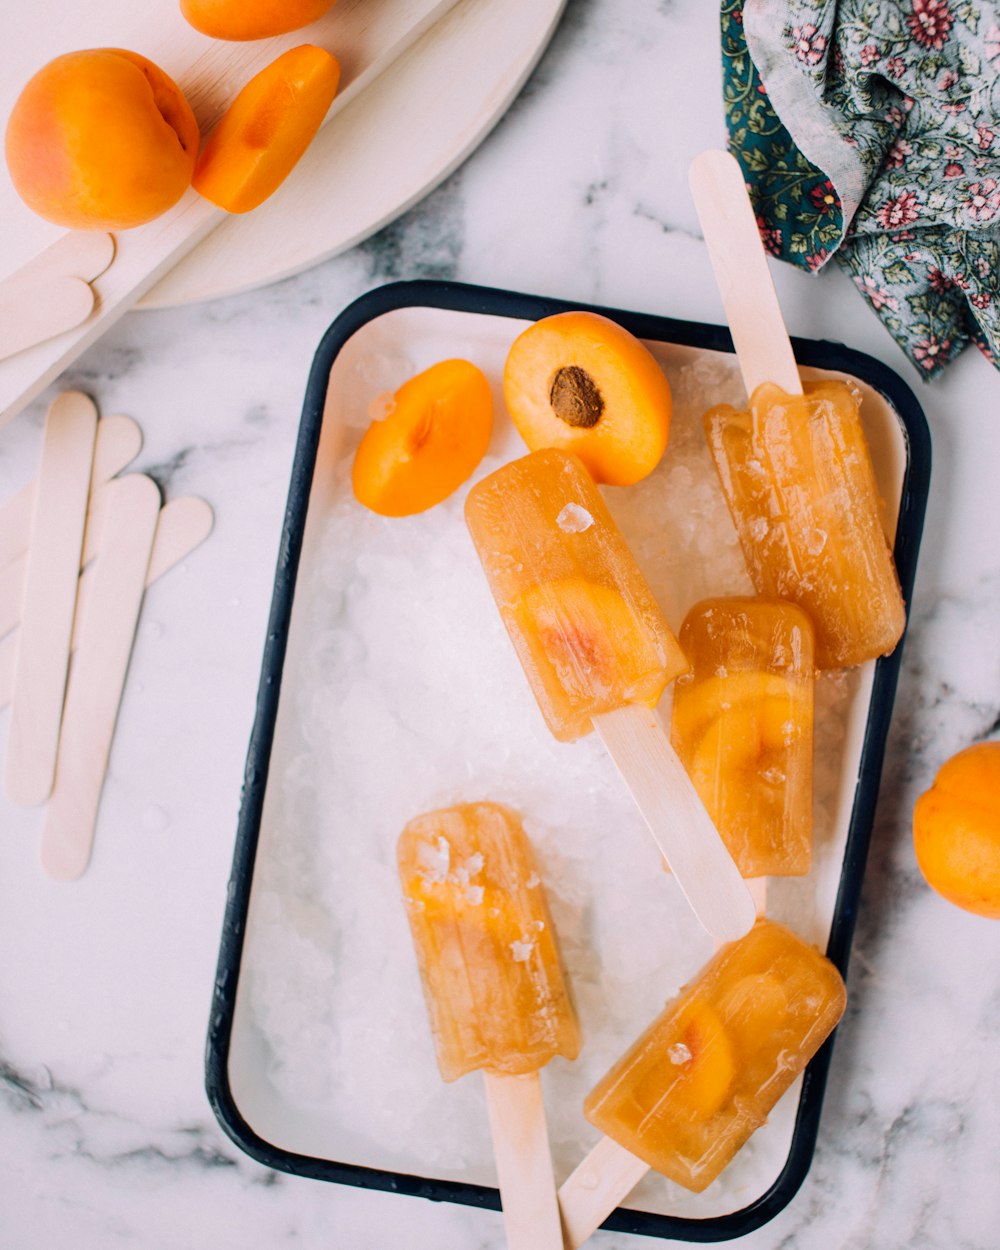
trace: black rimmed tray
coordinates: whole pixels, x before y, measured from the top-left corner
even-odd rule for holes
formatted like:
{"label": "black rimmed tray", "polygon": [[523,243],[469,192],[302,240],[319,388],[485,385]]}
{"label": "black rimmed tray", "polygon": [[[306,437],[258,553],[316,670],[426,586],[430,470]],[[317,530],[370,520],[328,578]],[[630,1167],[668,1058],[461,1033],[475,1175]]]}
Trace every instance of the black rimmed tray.
{"label": "black rimmed tray", "polygon": [[[245,1152],[270,1167],[318,1179],[499,1210],[499,1195],[495,1187],[462,1178],[462,1168],[448,1167],[439,1176],[419,1175],[419,1167],[394,1165],[396,1142],[386,1149],[389,1164],[379,1164],[350,1146],[333,1157],[314,1127],[299,1129],[280,1095],[257,1093],[275,1056],[258,1039],[246,1040],[252,1013],[247,1005],[248,933],[252,938],[255,877],[270,852],[262,836],[276,740],[281,738],[281,699],[304,547],[309,568],[308,517],[321,518],[330,501],[329,458],[347,453],[329,426],[337,414],[337,395],[330,390],[357,374],[367,336],[384,352],[397,326],[402,337],[416,331],[426,353],[454,325],[453,349],[438,355],[474,355],[483,340],[512,338],[522,324],[575,306],[556,300],[449,283],[397,283],[373,291],[348,307],[328,329],[316,353],[306,392],[283,529],[253,730],[251,738],[207,1044],[207,1091],[222,1127]],[[901,656],[901,647],[859,674],[852,692],[855,747],[844,755],[836,861],[805,924],[842,972],[846,971]],[[872,445],[882,487],[896,516],[895,558],[907,602],[912,589],[929,478],[930,442],[924,415],[908,387],[885,365],[840,344],[794,339],[795,355],[802,366],[845,374],[859,382],[875,415]],[[725,1210],[618,1208],[604,1227],[649,1236],[707,1242],[736,1238],[767,1222],[788,1203],[806,1175],[814,1149],[833,1039],[811,1063],[787,1110],[788,1145],[783,1164],[764,1188]],[[725,328],[596,307],[679,364],[733,351]],[[672,1205],[655,1197],[644,1206]],[[426,1028],[421,1017],[413,1021],[414,1031]],[[635,1035],[649,1021],[635,1019]]]}

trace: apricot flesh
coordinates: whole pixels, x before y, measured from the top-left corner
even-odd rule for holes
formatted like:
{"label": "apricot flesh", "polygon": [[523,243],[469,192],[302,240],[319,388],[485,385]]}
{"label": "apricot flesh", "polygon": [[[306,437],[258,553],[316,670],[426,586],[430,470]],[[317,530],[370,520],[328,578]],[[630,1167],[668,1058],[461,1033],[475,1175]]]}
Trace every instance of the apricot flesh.
{"label": "apricot flesh", "polygon": [[333,7],[334,0],[180,0],[180,10],[185,19],[197,30],[216,39],[235,41],[256,40],[290,32],[310,24],[326,14]]}
{"label": "apricot flesh", "polygon": [[449,359],[435,364],[408,380],[393,396],[384,420],[375,420],[359,442],[352,468],[352,483],[356,500],[378,514],[398,517],[422,512],[447,498],[469,478],[487,451],[492,431],[492,396],[488,380],[479,368],[465,359]]}
{"label": "apricot flesh", "polygon": [[649,474],[660,461],[668,440],[672,403],[668,380],[653,356],[641,342],[611,319],[580,309],[546,317],[527,328],[512,344],[504,370],[504,395],[513,421],[530,450],[554,447],[577,454],[597,482],[618,485],[631,485]]}
{"label": "apricot flesh", "polygon": [[244,86],[210,135],[199,158],[193,177],[193,186],[204,198],[230,213],[244,213],[257,207],[285,181],[308,147],[326,116],[338,88],[340,72],[339,62],[325,50],[311,45],[302,45],[283,53]]}
{"label": "apricot flesh", "polygon": [[190,184],[198,152],[199,132],[194,114],[176,83],[156,65],[139,54],[123,49],[106,48],[72,52],[53,59],[31,78],[16,101],[6,131],[6,159],[14,187],[28,206],[42,218],[71,229],[117,230],[138,226],[164,213],[178,201]]}
{"label": "apricot flesh", "polygon": [[946,899],[964,910],[992,919],[1000,919],[1000,741],[978,743],[957,753],[942,765],[931,788],[920,796],[915,806],[913,822],[915,852],[919,868],[931,887]]}

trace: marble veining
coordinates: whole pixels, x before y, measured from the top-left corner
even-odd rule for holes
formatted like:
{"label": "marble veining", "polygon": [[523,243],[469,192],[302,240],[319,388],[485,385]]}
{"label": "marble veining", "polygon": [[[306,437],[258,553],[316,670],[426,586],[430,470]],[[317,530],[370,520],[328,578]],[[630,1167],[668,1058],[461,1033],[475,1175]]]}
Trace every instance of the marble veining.
{"label": "marble veining", "polygon": [[[169,499],[185,492],[208,498],[217,516],[212,538],[147,593],[87,875],[72,886],[47,881],[37,863],[40,814],[0,801],[0,1242],[1,1250],[397,1250],[500,1250],[504,1239],[498,1214],[273,1174],[241,1153],[217,1127],[203,1091],[203,1052],[242,776],[298,418],[310,360],[322,333],[339,311],[364,291],[395,278],[444,277],[718,323],[723,317],[686,185],[687,162],[699,149],[723,142],[715,6],[696,0],[571,0],[551,46],[518,100],[476,153],[437,190],[369,241],[292,279],[227,300],[129,315],[69,370],[61,383],[90,390],[104,412],[126,411],[141,423],[146,441],[134,467],[155,476]],[[929,892],[916,869],[908,828],[913,804],[944,758],[967,743],[1000,735],[1000,566],[997,559],[1000,381],[972,350],[931,387],[921,382],[842,274],[813,277],[775,266],[777,290],[793,333],[843,340],[894,367],[915,390],[932,426],[935,461],[925,536],[849,977],[850,1007],[837,1039],[813,1168],[787,1210],[739,1243],[749,1250],[995,1250],[1000,1243],[997,1147],[1000,1140],[1000,925],[961,913]],[[13,492],[35,472],[46,396],[0,433],[0,497]],[[649,1241],[601,1232],[594,1250],[638,1250]]]}

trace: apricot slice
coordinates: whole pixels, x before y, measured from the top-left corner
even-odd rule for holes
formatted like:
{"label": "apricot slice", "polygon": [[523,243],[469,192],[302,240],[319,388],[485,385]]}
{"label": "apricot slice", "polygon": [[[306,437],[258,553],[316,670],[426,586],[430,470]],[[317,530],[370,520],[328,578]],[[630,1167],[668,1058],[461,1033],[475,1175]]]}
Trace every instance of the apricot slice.
{"label": "apricot slice", "polygon": [[530,325],[512,344],[504,369],[504,394],[513,422],[531,451],[554,446],[577,454],[597,482],[618,485],[635,484],[658,465],[668,441],[672,403],[667,377],[646,347],[625,329],[606,317],[582,310],[556,314]]}
{"label": "apricot slice", "polygon": [[194,170],[193,185],[204,198],[230,213],[243,213],[258,207],[285,181],[308,147],[322,123],[336,94],[340,75],[339,62],[325,50],[311,45],[302,45],[283,53],[244,86],[210,135]]}
{"label": "apricot slice", "polygon": [[119,230],[134,227],[154,219],[174,205],[189,186],[198,152],[199,132],[195,116],[177,84],[159,67],[141,55],[124,49],[106,48],[72,52],[55,58],[30,78],[13,107],[6,131],[6,158],[13,185],[28,207],[45,219],[71,229]]}
{"label": "apricot slice", "polygon": [[920,796],[914,808],[913,826],[917,864],[930,886],[947,900],[965,910],[984,917],[1000,919],[1000,741],[978,743],[957,753],[942,765],[931,788]]}
{"label": "apricot slice", "polygon": [[559,739],[569,740],[589,731],[594,713],[610,710],[629,701],[656,705],[670,675],[663,657],[642,621],[616,589],[576,575],[530,587],[512,606],[510,612],[515,632],[530,655],[530,664],[540,675],[546,699],[538,699],[547,723]]}
{"label": "apricot slice", "polygon": [[655,1114],[657,1104],[669,1093],[672,1115],[685,1120],[705,1121],[723,1106],[737,1072],[731,1041],[717,1012],[703,1000],[695,998],[683,1006],[657,1041],[659,1062],[648,1070],[645,1081],[638,1081],[634,1096],[636,1101],[646,1112]]}
{"label": "apricot slice", "polygon": [[261,39],[293,31],[318,20],[332,7],[334,0],[180,0],[180,10],[185,19],[197,30],[216,39],[242,41]]}
{"label": "apricot slice", "polygon": [[469,478],[487,451],[492,431],[492,396],[488,380],[479,368],[465,359],[450,359],[438,363],[410,379],[394,395],[386,418],[374,421],[362,438],[353,461],[352,480],[355,497],[362,505],[381,515],[398,517],[422,512],[447,498]]}

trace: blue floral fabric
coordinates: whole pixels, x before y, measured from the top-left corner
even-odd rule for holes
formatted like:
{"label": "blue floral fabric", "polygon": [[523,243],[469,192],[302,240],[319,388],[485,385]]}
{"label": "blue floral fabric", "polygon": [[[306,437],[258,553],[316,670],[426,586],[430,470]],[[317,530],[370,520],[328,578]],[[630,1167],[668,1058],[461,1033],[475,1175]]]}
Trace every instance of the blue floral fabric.
{"label": "blue floral fabric", "polygon": [[731,148],[744,169],[766,248],[773,254],[814,272],[836,259],[924,377],[932,378],[971,341],[1000,368],[1000,7],[980,0],[722,0],[722,34],[725,105]]}

